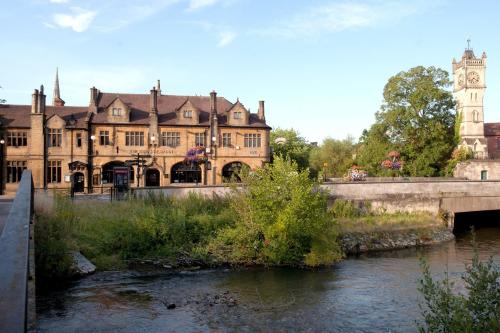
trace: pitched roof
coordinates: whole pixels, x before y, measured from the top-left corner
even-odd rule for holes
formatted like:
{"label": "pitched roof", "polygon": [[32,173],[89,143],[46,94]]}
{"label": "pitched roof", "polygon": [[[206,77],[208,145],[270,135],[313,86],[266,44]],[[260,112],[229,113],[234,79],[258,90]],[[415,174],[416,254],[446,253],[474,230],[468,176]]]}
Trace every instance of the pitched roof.
{"label": "pitched roof", "polygon": [[[117,98],[129,106],[130,110],[130,125],[149,125],[149,114],[150,106],[149,104],[150,94],[130,94],[110,93],[100,92],[98,98],[98,107],[97,112],[92,119],[92,123],[104,124],[108,123],[106,108]],[[210,104],[210,96],[205,96],[158,95],[158,125],[177,125],[176,110],[184,104],[188,98],[191,103],[200,111],[199,125],[204,126],[209,126]],[[19,127],[30,128],[30,121],[31,105],[0,105],[0,116],[3,126],[10,127]],[[46,105],[46,112],[47,117],[57,114],[67,122],[74,116],[76,128],[86,128],[85,119],[87,115],[89,108],[80,106],[50,106]],[[220,126],[227,126],[227,111],[239,102],[233,104],[223,97],[217,97],[217,113]],[[250,114],[248,127],[269,128],[264,121],[258,118],[257,114]]]}
{"label": "pitched roof", "polygon": [[500,123],[485,123],[484,126],[484,135],[487,136],[500,136]]}

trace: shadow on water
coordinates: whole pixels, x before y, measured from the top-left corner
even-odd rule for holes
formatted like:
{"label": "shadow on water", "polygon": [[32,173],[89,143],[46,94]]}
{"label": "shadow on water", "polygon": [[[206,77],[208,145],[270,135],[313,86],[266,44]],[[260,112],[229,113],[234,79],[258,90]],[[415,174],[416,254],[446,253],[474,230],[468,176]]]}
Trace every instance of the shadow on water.
{"label": "shadow on water", "polygon": [[461,235],[470,231],[473,226],[475,229],[488,228],[500,228],[500,210],[491,210],[487,211],[478,211],[458,213],[455,214],[454,227],[453,231],[455,235]]}

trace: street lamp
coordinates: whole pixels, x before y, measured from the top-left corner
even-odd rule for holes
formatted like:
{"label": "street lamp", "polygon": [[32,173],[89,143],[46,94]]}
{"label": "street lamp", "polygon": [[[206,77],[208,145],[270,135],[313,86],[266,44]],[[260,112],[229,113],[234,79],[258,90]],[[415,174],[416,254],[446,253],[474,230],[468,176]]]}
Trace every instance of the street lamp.
{"label": "street lamp", "polygon": [[2,137],[2,139],[0,139],[0,195],[3,195],[4,193],[3,186],[4,188],[4,160],[4,147],[5,141]]}
{"label": "street lamp", "polygon": [[90,145],[88,148],[89,155],[88,162],[88,192],[91,193],[93,192],[93,162],[94,146],[94,142],[96,138],[96,136],[91,134],[90,139]]}

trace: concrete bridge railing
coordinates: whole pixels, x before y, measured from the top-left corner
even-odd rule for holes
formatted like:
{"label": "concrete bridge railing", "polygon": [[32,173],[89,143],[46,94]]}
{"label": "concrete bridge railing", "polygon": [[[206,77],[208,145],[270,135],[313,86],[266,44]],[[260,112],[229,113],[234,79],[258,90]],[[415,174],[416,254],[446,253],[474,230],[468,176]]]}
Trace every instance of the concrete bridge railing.
{"label": "concrete bridge railing", "polygon": [[16,196],[13,202],[3,231],[0,237],[0,332],[35,332],[35,296],[33,227],[32,223],[33,211],[33,186],[31,170],[24,170]]}

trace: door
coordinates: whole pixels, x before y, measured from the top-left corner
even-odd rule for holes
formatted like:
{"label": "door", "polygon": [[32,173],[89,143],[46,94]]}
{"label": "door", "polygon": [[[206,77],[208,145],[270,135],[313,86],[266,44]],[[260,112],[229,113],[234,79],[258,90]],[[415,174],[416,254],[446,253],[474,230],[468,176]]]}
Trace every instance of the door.
{"label": "door", "polygon": [[80,192],[84,192],[85,183],[84,178],[84,174],[81,172],[77,172],[73,174],[73,190],[75,193]]}
{"label": "door", "polygon": [[156,169],[148,169],[146,172],[146,186],[149,187],[155,187],[160,186],[160,172]]}

